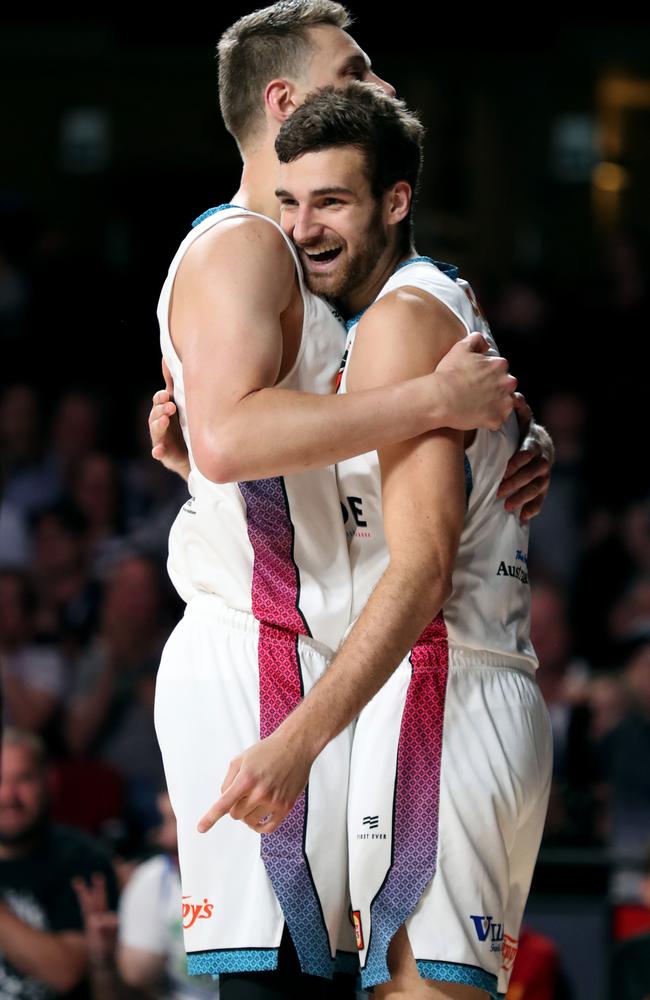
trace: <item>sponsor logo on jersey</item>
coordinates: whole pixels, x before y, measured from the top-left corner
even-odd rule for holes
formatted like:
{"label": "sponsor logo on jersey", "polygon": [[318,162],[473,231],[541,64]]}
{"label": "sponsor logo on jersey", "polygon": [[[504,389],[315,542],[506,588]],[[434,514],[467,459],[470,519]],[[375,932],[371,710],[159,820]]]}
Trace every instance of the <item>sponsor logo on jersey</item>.
{"label": "sponsor logo on jersey", "polygon": [[[354,496],[348,496],[345,503],[341,502],[341,506],[343,522],[346,527],[346,534],[348,538],[368,538],[372,537],[371,532],[367,530],[359,530],[366,528],[368,523],[364,516],[363,509],[363,498]],[[348,523],[352,520],[353,523]]]}
{"label": "sponsor logo on jersey", "polygon": [[192,515],[196,515],[196,510],[194,509],[195,505],[195,497],[191,497],[183,506],[183,511]]}
{"label": "sponsor logo on jersey", "polygon": [[356,910],[351,912],[352,921],[354,928],[357,947],[359,951],[362,951],[364,947],[363,931],[360,911]]}
{"label": "sponsor logo on jersey", "polygon": [[515,560],[514,564],[507,563],[503,559],[499,563],[496,575],[514,578],[519,580],[523,584],[528,584],[529,582],[527,563],[527,555],[518,549],[515,554]]}
{"label": "sponsor logo on jersey", "polygon": [[507,972],[511,971],[515,960],[518,948],[518,939],[515,939],[505,933],[502,948],[502,969]]}
{"label": "sponsor logo on jersey", "polygon": [[490,951],[495,952],[501,951],[504,938],[503,924],[494,922],[493,917],[489,915],[470,915],[470,919],[472,920],[478,940],[482,943],[490,942]]}
{"label": "sponsor logo on jersey", "polygon": [[185,901],[192,899],[191,895],[182,896],[182,924],[184,929],[188,929],[193,926],[197,919],[209,919],[213,913],[214,905],[205,897],[201,903],[197,904]]}
{"label": "sponsor logo on jersey", "polygon": [[363,817],[362,824],[369,832],[365,832],[357,833],[357,840],[376,840],[380,839],[383,840],[387,839],[386,833],[377,833],[373,832],[379,827],[379,815],[371,816],[370,815]]}

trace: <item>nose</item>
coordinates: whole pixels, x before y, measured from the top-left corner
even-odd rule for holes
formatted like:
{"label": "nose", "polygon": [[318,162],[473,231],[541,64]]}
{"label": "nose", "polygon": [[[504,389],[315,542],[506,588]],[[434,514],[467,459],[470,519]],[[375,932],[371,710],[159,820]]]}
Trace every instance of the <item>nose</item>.
{"label": "nose", "polygon": [[393,85],[379,77],[375,72],[371,72],[368,77],[368,81],[378,86],[391,97],[396,97],[396,90]]}
{"label": "nose", "polygon": [[315,219],[312,210],[307,206],[301,206],[296,212],[294,218],[292,237],[295,243],[300,244],[307,243],[320,236],[323,228]]}

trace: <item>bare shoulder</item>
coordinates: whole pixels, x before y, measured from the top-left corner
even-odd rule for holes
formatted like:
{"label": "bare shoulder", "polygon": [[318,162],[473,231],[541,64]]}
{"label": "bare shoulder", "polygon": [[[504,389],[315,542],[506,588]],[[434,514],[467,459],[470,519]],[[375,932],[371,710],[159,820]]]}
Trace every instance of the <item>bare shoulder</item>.
{"label": "bare shoulder", "polygon": [[369,307],[360,320],[353,349],[348,365],[348,387],[354,390],[368,388],[430,373],[456,342],[466,335],[465,327],[441,301],[421,289],[403,286],[383,296]]}
{"label": "bare shoulder", "polygon": [[295,262],[284,237],[277,227],[259,216],[244,216],[225,220],[209,229],[192,243],[184,255],[178,269],[177,279],[181,281],[192,281],[203,278],[208,272],[211,276],[222,274],[230,280],[235,274],[240,280],[253,280],[262,284],[269,281],[280,287],[292,282],[295,271]]}
{"label": "bare shoulder", "polygon": [[413,286],[402,286],[384,295],[369,307],[359,323],[358,336],[364,338],[369,335],[387,340],[406,337],[410,340],[426,337],[428,341],[447,344],[447,349],[467,334],[463,324],[447,305],[435,296],[420,288]]}

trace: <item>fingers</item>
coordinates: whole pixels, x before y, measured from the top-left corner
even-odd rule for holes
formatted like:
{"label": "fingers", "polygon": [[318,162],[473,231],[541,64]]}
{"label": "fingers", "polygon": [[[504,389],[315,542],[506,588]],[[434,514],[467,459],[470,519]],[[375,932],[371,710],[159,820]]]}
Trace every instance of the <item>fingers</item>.
{"label": "fingers", "polygon": [[[534,511],[538,513],[548,488],[548,480],[544,477],[539,477],[529,482],[523,487],[510,495],[506,500],[504,506],[508,512],[514,512],[529,502],[535,501],[539,500],[539,508]],[[531,512],[534,508],[529,508],[529,516],[535,516]]]}
{"label": "fingers", "polygon": [[533,482],[541,482],[547,489],[550,476],[550,465],[544,457],[538,455],[533,456],[527,451],[516,453],[511,460],[505,475],[497,491],[497,497],[510,496]]}
{"label": "fingers", "polygon": [[[501,482],[497,492],[497,496],[505,495],[512,490],[523,484],[523,480],[513,485],[509,481],[516,473],[530,463],[543,458],[539,445],[535,442],[530,442],[525,447],[518,450],[512,455],[507,465]],[[530,475],[536,475],[537,473],[534,469]]]}
{"label": "fingers", "polygon": [[466,344],[468,349],[472,352],[477,353],[486,353],[489,349],[489,344],[485,337],[480,332],[472,332],[462,343]]}
{"label": "fingers", "polygon": [[199,833],[205,833],[217,822],[232,810],[238,802],[252,791],[253,784],[252,779],[242,775],[240,771],[235,779],[217,801],[199,821],[197,828]]}

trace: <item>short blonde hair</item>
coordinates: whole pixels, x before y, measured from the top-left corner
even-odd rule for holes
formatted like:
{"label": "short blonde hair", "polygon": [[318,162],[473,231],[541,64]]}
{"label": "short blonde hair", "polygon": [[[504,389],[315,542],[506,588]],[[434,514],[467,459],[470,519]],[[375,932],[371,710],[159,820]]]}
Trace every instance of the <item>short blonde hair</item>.
{"label": "short blonde hair", "polygon": [[224,123],[242,149],[260,130],[264,120],[263,94],[267,84],[276,77],[298,78],[304,72],[314,47],[307,33],[308,28],[328,23],[344,30],[352,20],[346,8],[333,0],[281,0],[271,6],[255,11],[242,17],[223,33],[217,47],[220,108]]}

